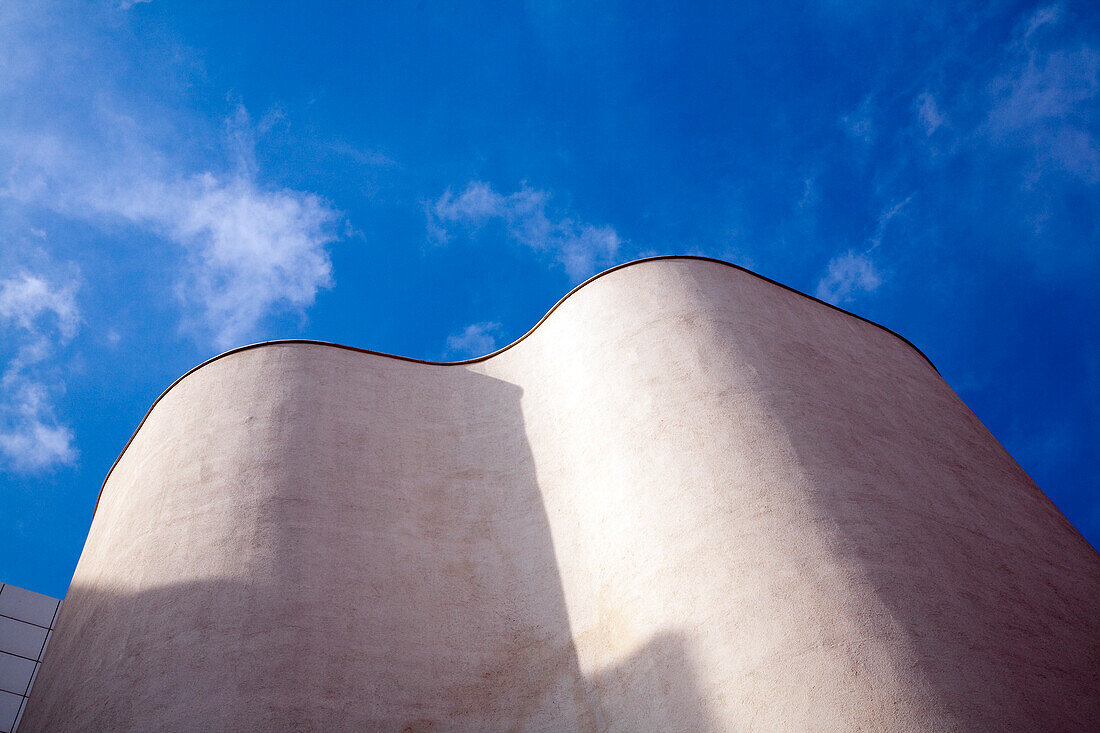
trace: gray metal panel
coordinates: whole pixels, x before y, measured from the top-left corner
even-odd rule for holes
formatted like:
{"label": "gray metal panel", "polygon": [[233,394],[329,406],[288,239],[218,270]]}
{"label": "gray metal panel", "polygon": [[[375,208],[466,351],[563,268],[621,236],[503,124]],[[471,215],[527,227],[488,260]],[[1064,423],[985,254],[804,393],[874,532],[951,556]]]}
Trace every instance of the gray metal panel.
{"label": "gray metal panel", "polygon": [[15,695],[11,693],[0,691],[0,733],[11,733],[14,729],[17,716],[20,710],[21,704],[24,698],[19,695]]}
{"label": "gray metal panel", "polygon": [[39,658],[48,630],[42,627],[0,616],[0,650],[9,653],[35,660]]}
{"label": "gray metal panel", "polygon": [[0,690],[22,695],[26,693],[30,681],[36,666],[34,661],[0,651]]}
{"label": "gray metal panel", "polygon": [[54,618],[58,603],[58,599],[7,584],[0,593],[0,615],[9,617],[46,627],[50,627]]}

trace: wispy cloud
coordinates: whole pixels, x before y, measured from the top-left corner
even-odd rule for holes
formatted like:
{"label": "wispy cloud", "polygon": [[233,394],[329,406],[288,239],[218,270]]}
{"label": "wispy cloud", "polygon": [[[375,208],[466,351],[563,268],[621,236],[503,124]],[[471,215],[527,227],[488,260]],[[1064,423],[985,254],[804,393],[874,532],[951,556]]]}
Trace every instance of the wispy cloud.
{"label": "wispy cloud", "polygon": [[209,173],[172,181],[146,180],[136,196],[127,190],[116,189],[89,200],[100,214],[119,217],[152,230],[185,248],[186,264],[175,289],[185,308],[184,323],[191,329],[210,334],[218,347],[229,347],[252,334],[265,317],[281,310],[300,310],[312,304],[319,289],[332,285],[332,266],[326,245],[335,240],[338,215],[318,196],[291,190],[265,189],[244,172],[222,177]]}
{"label": "wispy cloud", "polygon": [[264,190],[247,177],[222,180],[208,174],[193,180],[176,190],[177,208],[167,220],[151,220],[188,249],[191,265],[178,290],[181,300],[201,310],[203,326],[213,332],[217,344],[227,348],[248,336],[268,314],[285,309],[301,310],[313,304],[317,290],[333,285],[332,266],[326,245],[336,239],[334,225],[338,215],[316,195],[288,190]]}
{"label": "wispy cloud", "polygon": [[1055,26],[1061,23],[1064,15],[1064,9],[1060,3],[1038,8],[1027,20],[1024,35],[1025,40],[1030,40],[1034,33],[1046,26]]}
{"label": "wispy cloud", "polygon": [[447,339],[446,357],[454,359],[466,359],[489,354],[497,349],[497,339],[502,333],[502,327],[500,323],[494,322],[480,322],[469,325],[460,333],[450,335]]}
{"label": "wispy cloud", "polygon": [[79,316],[74,297],[75,283],[70,282],[56,288],[40,276],[23,271],[17,275],[0,281],[0,319],[28,333],[35,333],[42,318],[47,315],[64,338],[72,338],[79,324]]}
{"label": "wispy cloud", "polygon": [[[266,317],[282,312],[301,312],[312,304],[318,291],[333,284],[329,246],[340,237],[343,216],[321,197],[268,182],[256,162],[256,141],[279,122],[282,113],[276,108],[254,123],[242,103],[233,104],[219,132],[173,108],[130,98],[115,86],[115,72],[107,67],[111,54],[111,33],[119,33],[117,19],[99,17],[118,11],[95,6],[87,13],[73,13],[62,6],[17,5],[0,11],[0,109],[0,200],[16,211],[50,210],[65,217],[104,227],[131,226],[149,233],[160,246],[149,257],[178,264],[176,281],[162,284],[179,298],[181,324],[188,333],[223,348],[255,336]],[[211,137],[195,143],[195,126]],[[40,60],[61,56],[54,64]]]}
{"label": "wispy cloud", "polygon": [[883,210],[877,218],[875,231],[867,240],[868,246],[861,252],[850,250],[831,259],[827,266],[826,271],[816,286],[815,297],[837,305],[852,300],[857,294],[876,291],[884,280],[884,276],[874,262],[873,252],[880,247],[884,239],[888,226],[909,203],[913,199],[911,195],[903,200]]}
{"label": "wispy cloud", "polygon": [[935,97],[931,93],[926,91],[919,95],[917,99],[917,112],[918,120],[926,136],[930,136],[936,132],[945,122],[945,114],[940,110]]}
{"label": "wispy cloud", "polygon": [[861,101],[857,108],[841,116],[840,123],[844,130],[854,139],[865,145],[869,145],[874,141],[876,129],[874,119],[875,111],[873,95],[867,95]]}
{"label": "wispy cloud", "polygon": [[341,215],[320,197],[306,192],[262,185],[257,176],[247,113],[239,106],[227,128],[235,160],[227,172],[184,173],[165,165],[162,156],[138,138],[119,148],[128,154],[113,160],[82,140],[22,131],[9,136],[7,148],[0,146],[0,161],[8,164],[0,195],[28,204],[48,207],[66,216],[93,222],[128,222],[180,246],[184,263],[175,289],[183,308],[183,324],[224,349],[252,335],[266,316],[285,310],[300,311],[312,304],[318,290],[332,285],[332,265],[327,246],[337,239]]}
{"label": "wispy cloud", "polygon": [[836,304],[851,300],[856,292],[872,292],[882,284],[882,277],[868,253],[857,253],[850,250],[830,260],[826,273],[819,281],[815,291],[815,297]]}
{"label": "wispy cloud", "polygon": [[74,462],[77,456],[72,430],[55,419],[53,400],[64,388],[60,380],[49,384],[41,377],[48,372],[47,363],[57,347],[71,340],[79,328],[80,316],[75,300],[79,280],[74,274],[61,281],[52,281],[40,274],[23,270],[0,279],[0,335],[9,349],[0,378],[0,451],[6,468],[17,471],[32,472]]}
{"label": "wispy cloud", "polygon": [[888,226],[901,211],[909,204],[912,199],[912,194],[904,199],[883,210],[879,215],[876,222],[876,228],[869,240],[868,252],[875,250],[881,245]]}
{"label": "wispy cloud", "polygon": [[1090,184],[1100,183],[1100,151],[1095,134],[1095,114],[1100,93],[1100,51],[1087,44],[1049,48],[1044,45],[1044,33],[1062,22],[1064,13],[1060,5],[1041,8],[1026,20],[1022,37],[1014,46],[1009,67],[989,83],[990,111],[980,132],[995,145],[1025,150],[1033,160],[1032,178],[1053,171],[1062,171],[1073,175]]}
{"label": "wispy cloud", "polygon": [[549,211],[550,193],[524,186],[517,192],[505,195],[498,193],[486,182],[470,182],[464,191],[456,195],[450,189],[427,207],[429,237],[435,241],[444,243],[452,237],[450,227],[454,225],[475,229],[495,220],[503,222],[509,235],[514,241],[535,251],[549,254],[562,266],[572,280],[581,280],[614,263],[621,241],[615,229],[607,225],[599,226],[577,221],[570,216],[552,217]]}

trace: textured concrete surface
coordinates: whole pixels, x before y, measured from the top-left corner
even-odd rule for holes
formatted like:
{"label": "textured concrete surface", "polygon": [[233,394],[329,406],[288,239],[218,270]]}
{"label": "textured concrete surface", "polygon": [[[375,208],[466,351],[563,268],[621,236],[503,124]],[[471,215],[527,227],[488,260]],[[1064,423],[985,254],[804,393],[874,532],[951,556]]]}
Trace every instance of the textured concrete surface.
{"label": "textured concrete surface", "polygon": [[693,730],[1100,730],[1100,559],[914,348],[885,330],[728,265],[697,259],[661,259],[619,268],[577,289],[519,344],[471,364],[432,365],[320,344],[270,344],[226,354],[181,378],[155,405],[106,481],[97,514],[26,713],[21,731],[152,730]]}

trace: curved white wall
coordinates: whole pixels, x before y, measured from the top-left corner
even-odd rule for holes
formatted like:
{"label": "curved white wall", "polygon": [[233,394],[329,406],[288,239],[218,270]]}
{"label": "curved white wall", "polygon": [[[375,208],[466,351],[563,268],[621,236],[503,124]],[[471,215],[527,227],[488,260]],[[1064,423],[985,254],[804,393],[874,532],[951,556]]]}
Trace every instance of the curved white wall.
{"label": "curved white wall", "polygon": [[646,261],[612,271],[578,289],[523,341],[486,359],[458,365],[432,365],[319,344],[271,344],[230,353],[188,374],[159,400],[106,481],[92,529],[21,730],[491,730],[1096,729],[1100,724],[1100,559],[913,348],[883,329],[728,265],[683,258]]}

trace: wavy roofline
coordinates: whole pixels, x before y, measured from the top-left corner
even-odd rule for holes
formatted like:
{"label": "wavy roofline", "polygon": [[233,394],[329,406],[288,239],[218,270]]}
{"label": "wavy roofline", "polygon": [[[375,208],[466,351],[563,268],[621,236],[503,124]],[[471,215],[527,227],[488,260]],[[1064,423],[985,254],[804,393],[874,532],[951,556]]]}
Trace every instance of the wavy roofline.
{"label": "wavy roofline", "polygon": [[671,260],[702,261],[729,267],[747,274],[836,311],[874,326],[892,335],[914,350],[939,374],[938,370],[927,355],[906,338],[887,327],[743,267],[720,259],[697,255],[661,255],[634,260],[617,265],[592,276],[574,287],[563,296],[525,333],[510,343],[494,351],[479,357],[451,362],[426,360],[325,341],[306,339],[277,339],[253,343],[233,348],[212,357],[191,368],[171,383],[152,403],[108,471],[101,485],[93,511],[93,521],[108,480],[156,406],[175,386],[194,373],[214,362],[231,355],[261,347],[277,345],[305,345],[324,346],[414,363],[435,366],[462,366],[486,361],[514,347],[534,333],[563,303],[579,291],[599,279],[616,271],[644,263]]}

